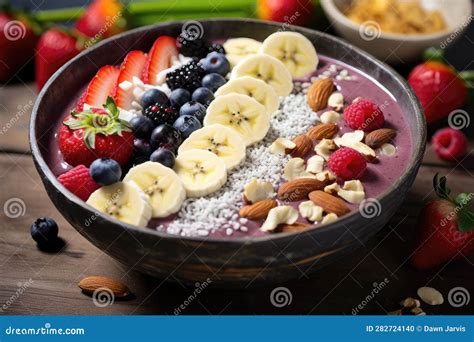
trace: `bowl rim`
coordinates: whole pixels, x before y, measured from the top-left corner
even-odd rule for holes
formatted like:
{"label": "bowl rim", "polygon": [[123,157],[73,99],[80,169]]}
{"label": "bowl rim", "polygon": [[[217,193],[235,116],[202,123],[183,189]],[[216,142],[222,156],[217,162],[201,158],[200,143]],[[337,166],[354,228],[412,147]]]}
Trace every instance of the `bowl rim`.
{"label": "bowl rim", "polygon": [[[270,234],[262,236],[225,237],[203,236],[184,236],[167,233],[145,227],[143,228],[120,221],[98,211],[64,187],[54,175],[43,157],[39,147],[35,131],[39,106],[43,99],[47,94],[50,87],[61,74],[65,70],[77,61],[92,51],[100,49],[112,41],[128,35],[177,24],[185,24],[187,20],[179,20],[140,27],[114,36],[106,39],[94,46],[83,51],[64,65],[53,74],[39,93],[31,114],[29,126],[29,142],[33,158],[39,170],[50,184],[69,201],[79,206],[104,220],[120,226],[135,233],[147,235],[151,234],[161,238],[191,242],[203,242],[234,246],[245,244],[252,244],[283,240],[290,238],[294,238],[298,235],[307,233],[314,230],[325,230],[336,229],[341,226],[345,226],[351,219],[360,214],[360,210],[354,210],[340,219],[323,227],[314,226],[304,231],[288,233]],[[413,146],[412,156],[404,172],[393,185],[375,198],[377,201],[381,202],[407,180],[412,172],[417,170],[424,154],[427,131],[426,123],[421,104],[406,80],[401,77],[395,70],[368,53],[337,37],[315,30],[287,24],[287,30],[303,32],[310,34],[316,33],[360,55],[390,73],[409,97],[414,107],[415,120],[420,123],[421,135],[420,146]],[[211,19],[193,19],[202,23],[209,23],[217,21],[238,24],[248,22],[271,25],[277,28],[281,27],[281,23],[267,21],[255,19],[227,18],[215,18]]]}
{"label": "bowl rim", "polygon": [[[456,32],[459,35],[466,29],[468,25],[459,25],[448,30],[427,34],[408,34],[396,33],[380,31],[380,35],[376,39],[383,39],[408,42],[415,42],[437,40],[445,38]],[[327,15],[331,17],[335,20],[349,28],[356,31],[360,31],[362,25],[354,22],[345,16],[339,8],[334,2],[334,0],[321,0],[321,6]],[[465,2],[470,5],[470,10],[461,21],[468,21],[468,19],[472,10],[472,3],[468,0]]]}

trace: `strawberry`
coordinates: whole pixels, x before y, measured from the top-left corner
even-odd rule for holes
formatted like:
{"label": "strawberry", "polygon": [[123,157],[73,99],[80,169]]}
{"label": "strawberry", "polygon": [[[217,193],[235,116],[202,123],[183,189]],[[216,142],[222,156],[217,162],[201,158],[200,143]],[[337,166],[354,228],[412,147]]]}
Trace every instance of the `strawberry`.
{"label": "strawberry", "polygon": [[89,5],[81,16],[76,22],[75,25],[76,30],[89,37],[96,39],[106,38],[126,30],[127,22],[123,15],[123,6],[118,0],[95,0]]}
{"label": "strawberry", "polygon": [[450,197],[450,190],[446,185],[446,177],[439,178],[436,174],[433,181],[435,190],[439,198],[428,203],[423,209],[420,218],[419,230],[417,240],[417,247],[411,258],[411,262],[417,269],[428,269],[442,264],[453,259],[458,258],[463,254],[468,255],[474,251],[474,214],[468,210],[469,204],[472,199],[473,194],[461,193],[455,198]]}
{"label": "strawberry", "polygon": [[154,43],[148,55],[148,57],[142,78],[145,83],[154,85],[159,83],[157,78],[159,73],[160,72],[171,67],[173,58],[177,58],[178,54],[178,50],[176,46],[176,42],[175,38],[168,36],[160,36]]}
{"label": "strawberry", "polygon": [[129,89],[124,89],[120,87],[120,84],[125,81],[132,82],[133,77],[141,78],[145,65],[147,58],[146,54],[141,51],[136,50],[128,53],[121,65],[120,69],[120,73],[118,77],[117,85],[114,98],[115,98],[118,107],[125,109],[129,109],[134,98],[133,93],[133,88]]}
{"label": "strawberry", "polygon": [[35,53],[34,49],[38,39],[37,33],[40,29],[34,21],[29,18],[25,13],[20,12],[16,14],[10,11],[0,11],[0,82],[7,82],[26,65],[28,65]]}
{"label": "strawberry", "polygon": [[119,68],[114,66],[103,66],[97,73],[91,81],[88,86],[83,99],[84,103],[85,103],[93,107],[101,107],[105,104],[108,97],[113,96],[117,85],[117,82],[120,72]]}
{"label": "strawberry", "polygon": [[116,160],[120,165],[125,165],[131,156],[133,151],[133,135],[127,123],[119,119],[119,111],[115,103],[111,97],[108,97],[103,110],[99,109],[95,109],[79,112],[74,112],[64,120],[59,132],[59,148],[65,161],[72,166],[76,166],[82,164],[87,167],[97,158],[110,158]]}
{"label": "strawberry", "polygon": [[35,64],[36,68],[35,72],[36,76],[36,83],[39,90],[43,87],[46,82],[54,73],[57,70],[68,61],[78,54],[84,47],[83,37],[73,32],[58,28],[51,28],[42,34],[38,42],[36,49],[36,55]]}
{"label": "strawberry", "polygon": [[445,117],[454,110],[463,106],[467,96],[467,88],[465,83],[458,75],[455,70],[448,66],[437,61],[428,61],[417,66],[412,70],[408,77],[408,81],[421,103],[425,113],[427,123],[430,124]]}

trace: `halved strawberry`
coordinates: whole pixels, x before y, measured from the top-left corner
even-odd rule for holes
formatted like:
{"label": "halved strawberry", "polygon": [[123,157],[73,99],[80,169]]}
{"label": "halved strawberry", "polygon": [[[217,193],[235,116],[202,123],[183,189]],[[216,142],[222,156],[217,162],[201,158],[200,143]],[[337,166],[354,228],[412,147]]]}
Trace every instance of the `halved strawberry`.
{"label": "halved strawberry", "polygon": [[83,98],[85,103],[91,106],[96,107],[102,107],[106,103],[108,96],[112,96],[115,90],[120,71],[118,67],[112,66],[103,66],[97,73],[94,77],[89,84],[87,88],[85,97],[80,97]]}
{"label": "halved strawberry", "polygon": [[125,90],[120,87],[120,84],[125,81],[132,82],[133,77],[137,77],[141,79],[142,74],[147,60],[147,56],[144,52],[136,50],[128,53],[121,65],[116,89],[115,98],[117,106],[123,109],[129,109],[134,98],[133,93],[133,88]]}
{"label": "halved strawberry", "polygon": [[156,40],[151,49],[149,53],[147,62],[144,70],[143,77],[143,81],[148,84],[152,84],[153,85],[158,83],[157,78],[158,73],[161,71],[171,67],[172,63],[172,58],[178,56],[178,51],[176,46],[176,42],[175,38],[168,36],[161,36]]}

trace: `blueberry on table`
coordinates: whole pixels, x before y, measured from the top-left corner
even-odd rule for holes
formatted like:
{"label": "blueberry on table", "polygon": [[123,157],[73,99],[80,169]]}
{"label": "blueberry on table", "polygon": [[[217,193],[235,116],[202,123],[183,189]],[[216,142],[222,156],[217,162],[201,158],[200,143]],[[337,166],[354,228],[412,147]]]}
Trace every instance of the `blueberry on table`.
{"label": "blueberry on table", "polygon": [[160,163],[165,166],[171,168],[174,166],[175,162],[175,157],[174,153],[170,150],[166,148],[158,148],[157,150],[152,153],[150,157],[150,161]]}
{"label": "blueberry on table", "polygon": [[150,142],[151,146],[155,149],[161,146],[166,146],[175,149],[181,144],[182,140],[181,133],[177,129],[172,126],[167,124],[164,124],[159,126],[154,129],[151,135]]}
{"label": "blueberry on table", "polygon": [[46,247],[51,246],[56,243],[58,236],[58,226],[56,222],[52,219],[48,217],[41,217],[34,222],[31,227],[31,235],[34,240],[42,247]]}
{"label": "blueberry on table", "polygon": [[133,133],[136,138],[143,138],[145,139],[150,137],[151,133],[155,126],[153,120],[147,117],[139,115],[137,115],[131,119],[129,123],[130,123]]}
{"label": "blueberry on table", "polygon": [[225,55],[217,52],[210,52],[205,58],[200,61],[203,69],[206,74],[217,73],[223,76],[227,75],[230,71],[230,64]]}
{"label": "blueberry on table", "polygon": [[200,87],[195,90],[192,95],[192,100],[200,103],[206,106],[208,106],[214,99],[214,95],[211,90],[205,87]]}
{"label": "blueberry on table", "polygon": [[145,139],[135,138],[133,143],[134,147],[134,155],[137,157],[143,156],[148,158],[152,152],[152,148],[150,143],[146,140]]}
{"label": "blueberry on table", "polygon": [[210,73],[212,74],[205,75],[202,80],[202,86],[208,88],[210,91],[214,92],[220,87],[226,83],[226,79],[221,75],[216,73]]}
{"label": "blueberry on table", "polygon": [[144,92],[141,99],[141,104],[143,108],[146,108],[156,103],[162,104],[163,105],[167,104],[168,100],[168,98],[166,94],[162,91],[157,89],[151,89]]}
{"label": "blueberry on table", "polygon": [[188,90],[180,88],[173,90],[170,95],[170,104],[176,108],[179,108],[187,102],[191,100],[191,94]]}
{"label": "blueberry on table", "polygon": [[196,117],[201,122],[202,122],[206,114],[206,107],[200,103],[195,101],[191,101],[186,103],[180,108],[179,116],[187,115],[191,115]]}
{"label": "blueberry on table", "polygon": [[100,158],[92,162],[89,169],[90,174],[96,183],[103,186],[110,185],[119,181],[122,175],[122,171],[120,165],[114,160],[110,158]]}
{"label": "blueberry on table", "polygon": [[189,135],[195,131],[201,128],[202,126],[200,122],[195,116],[189,115],[184,115],[178,117],[173,126],[175,128],[180,132],[183,139],[185,139],[189,137]]}

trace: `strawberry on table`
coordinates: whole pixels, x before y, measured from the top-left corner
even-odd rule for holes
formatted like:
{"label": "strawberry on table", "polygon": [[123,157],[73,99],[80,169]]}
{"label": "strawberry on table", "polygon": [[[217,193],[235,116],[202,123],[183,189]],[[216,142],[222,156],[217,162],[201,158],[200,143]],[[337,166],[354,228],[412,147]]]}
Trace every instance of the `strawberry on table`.
{"label": "strawberry on table", "polygon": [[128,53],[121,65],[117,83],[116,91],[114,97],[116,101],[118,107],[125,109],[129,109],[131,105],[134,100],[133,87],[127,88],[121,86],[122,82],[132,82],[133,77],[141,78],[147,60],[147,56],[144,52],[137,50]]}
{"label": "strawberry on table", "polygon": [[92,193],[100,187],[92,178],[89,173],[89,169],[83,165],[79,165],[63,174],[58,177],[59,182],[64,185],[67,189],[83,200],[86,201]]}
{"label": "strawberry on table", "polygon": [[176,46],[176,39],[172,37],[168,36],[160,36],[154,43],[149,53],[145,68],[143,74],[143,80],[145,83],[154,85],[159,83],[158,74],[162,71],[171,67],[172,65],[172,60],[178,56],[178,50]]}
{"label": "strawberry on table", "polygon": [[47,80],[63,65],[84,49],[84,43],[83,38],[79,33],[61,28],[51,28],[42,34],[39,40],[36,48],[35,67],[36,68],[35,73],[36,83],[39,90],[43,87]]}
{"label": "strawberry on table", "polygon": [[439,198],[426,204],[420,216],[419,228],[416,248],[414,253],[411,258],[411,262],[417,269],[429,269],[454,259],[458,258],[462,255],[468,255],[474,251],[474,213],[469,210],[469,206],[473,196],[473,193],[461,193],[454,198],[450,197],[450,190],[446,185],[446,177],[440,177],[436,174],[433,180],[435,191]]}
{"label": "strawberry on table", "polygon": [[467,88],[465,82],[458,75],[454,69],[444,64],[437,61],[428,61],[417,66],[412,70],[408,77],[408,81],[421,103],[425,113],[426,119],[428,124],[435,122],[449,115],[450,112],[463,106],[467,96]]}
{"label": "strawberry on table", "polygon": [[127,23],[124,17],[124,7],[118,0],[95,0],[87,7],[85,11],[77,21],[75,24],[75,28],[80,32],[89,37],[100,39],[106,38],[126,30]]}
{"label": "strawberry on table", "polygon": [[133,135],[127,123],[119,119],[119,111],[113,99],[109,96],[103,110],[94,109],[80,112],[74,112],[64,120],[59,132],[59,147],[65,161],[72,166],[76,166],[82,164],[88,167],[95,159],[102,158],[110,158],[116,160],[121,166],[125,165],[130,158],[133,152]]}

